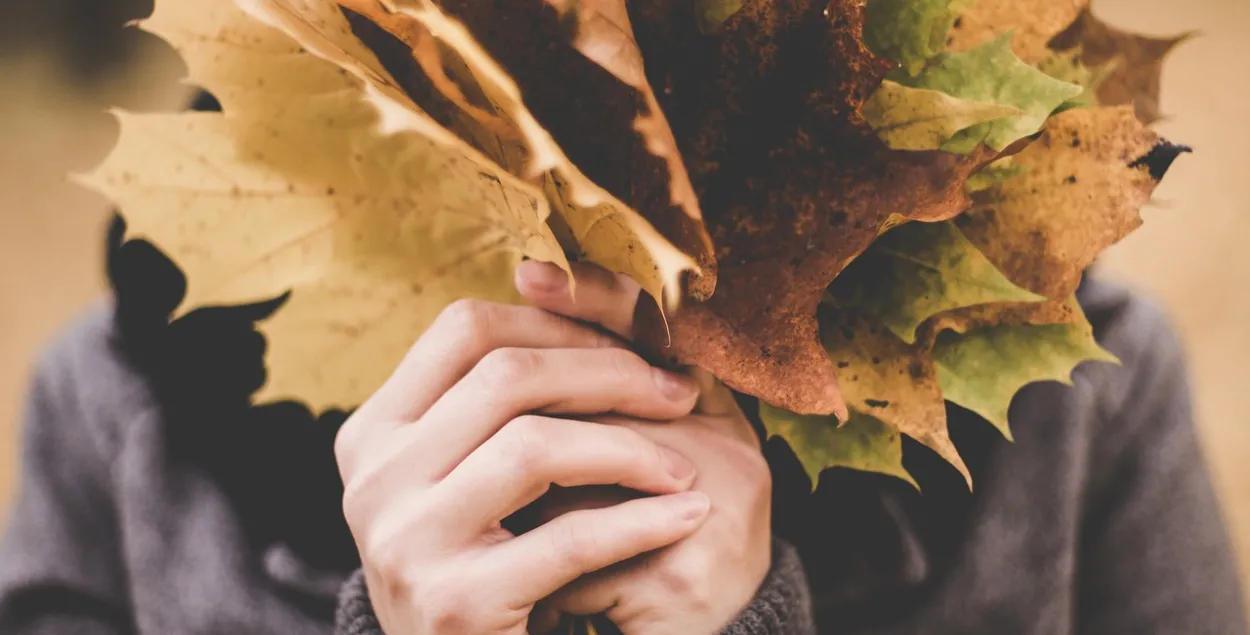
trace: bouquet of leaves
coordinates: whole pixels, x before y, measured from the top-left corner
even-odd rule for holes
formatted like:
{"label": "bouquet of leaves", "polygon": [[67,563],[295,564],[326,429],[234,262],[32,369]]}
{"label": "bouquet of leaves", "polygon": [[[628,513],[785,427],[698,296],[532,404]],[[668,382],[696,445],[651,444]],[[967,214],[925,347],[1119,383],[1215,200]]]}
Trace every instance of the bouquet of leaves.
{"label": "bouquet of leaves", "polygon": [[185,269],[190,284],[182,310],[288,296],[265,326],[269,375],[259,399],[296,398],[315,408],[353,408],[382,383],[409,345],[447,304],[464,296],[515,303],[512,269],[523,259],[588,262],[631,276],[652,299],[642,341],[657,361],[703,368],[732,389],[758,398],[763,423],[788,441],[813,478],[832,465],[912,478],[902,466],[900,433],[913,437],[968,475],[946,429],[945,400],[971,409],[1009,436],[1007,408],[1019,387],[1038,380],[1065,380],[1078,362],[1115,359],[1098,346],[1074,296],[1083,272],[1101,252],[1140,225],[1139,210],[1182,148],[1163,141],[1146,126],[1157,118],[1161,59],[1182,38],[1154,39],[1119,31],[1096,18],[1085,0],[587,0],[160,0],[143,27],[169,41],[186,60],[188,82],[213,94],[222,112],[119,114],[122,133],[113,154],[85,180],[120,204],[132,236],[150,239]]}

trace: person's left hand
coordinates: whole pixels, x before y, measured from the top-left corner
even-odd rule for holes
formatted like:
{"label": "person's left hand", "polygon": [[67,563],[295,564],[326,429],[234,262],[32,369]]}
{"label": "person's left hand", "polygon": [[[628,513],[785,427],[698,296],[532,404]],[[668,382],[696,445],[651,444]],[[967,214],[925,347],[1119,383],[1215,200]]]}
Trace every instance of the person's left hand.
{"label": "person's left hand", "polygon": [[[702,376],[703,391],[697,413],[672,422],[656,423],[614,416],[600,418],[601,423],[626,426],[683,454],[695,464],[698,476],[692,488],[709,496],[712,506],[706,522],[691,536],[667,548],[587,575],[538,605],[531,622],[531,633],[545,633],[556,627],[560,615],[606,615],[624,635],[656,635],[718,632],[752,601],[771,565],[771,475],[755,434],[727,389]],[[632,338],[634,309],[639,299],[639,288],[627,279],[590,266],[579,269],[576,302],[561,283],[565,274],[549,264],[526,262],[518,270],[517,287],[533,305],[572,318],[593,319],[626,339]],[[569,511],[607,505],[636,494],[622,489],[582,488],[552,491],[540,503],[539,516],[544,521]],[[619,318],[604,320],[604,306],[620,307]],[[582,307],[596,307],[592,315]]]}

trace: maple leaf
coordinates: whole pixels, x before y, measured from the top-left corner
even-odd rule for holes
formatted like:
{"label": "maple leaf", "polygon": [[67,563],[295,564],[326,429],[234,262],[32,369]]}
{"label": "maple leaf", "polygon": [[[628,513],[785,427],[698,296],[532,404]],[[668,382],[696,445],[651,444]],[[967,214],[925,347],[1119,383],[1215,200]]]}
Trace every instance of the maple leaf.
{"label": "maple leaf", "polygon": [[874,53],[899,62],[903,71],[912,76],[916,75],[930,59],[945,51],[948,34],[958,15],[966,10],[969,0],[874,0],[867,5],[864,31],[865,42]]}
{"label": "maple leaf", "polygon": [[861,107],[861,114],[888,146],[898,150],[938,150],[957,133],[974,125],[1009,116],[1019,115],[1023,112],[1016,108],[993,103],[963,100],[938,91],[914,88],[886,80]]}
{"label": "maple leaf", "polygon": [[1108,75],[1097,88],[1097,96],[1103,105],[1135,105],[1137,116],[1145,123],[1152,123],[1163,117],[1159,102],[1162,65],[1167,55],[1178,45],[1194,35],[1190,33],[1172,37],[1149,37],[1118,29],[1100,21],[1087,6],[1066,29],[1055,36],[1049,43],[1050,48],[1059,51],[1078,51],[1080,62],[1092,67],[1114,64]]}
{"label": "maple leaf", "polygon": [[816,310],[828,284],[873,241],[891,217],[931,221],[948,219],[968,206],[962,182],[994,154],[982,148],[966,158],[939,152],[894,151],[883,144],[858,112],[892,65],[868,51],[862,40],[863,7],[855,1],[784,3],[749,1],[714,35],[692,38],[678,28],[680,15],[670,4],[651,0],[640,3],[634,25],[647,58],[652,84],[678,87],[660,95],[696,187],[717,250],[718,292],[705,302],[688,302],[670,319],[668,332],[657,321],[645,322],[656,354],[673,362],[704,367],[737,391],[757,396],[772,405],[805,414],[846,414],[834,369],[819,341]]}
{"label": "maple leaf", "polygon": [[[465,140],[473,142],[523,179],[545,179],[547,194],[576,244],[571,249],[582,259],[631,276],[666,306],[675,306],[681,294],[681,274],[699,268],[693,258],[662,235],[649,221],[585,173],[546,126],[552,119],[539,120],[530,108],[533,98],[543,93],[531,92],[524,99],[518,82],[483,43],[499,42],[487,36],[480,43],[473,34],[498,35],[501,29],[471,30],[434,3],[423,0],[341,0],[342,5],[367,18],[409,45],[427,76],[450,78],[434,85],[454,102],[464,99],[458,94],[467,88],[484,102],[476,106],[491,123],[493,129],[482,130],[476,118],[460,118],[449,126]],[[674,238],[698,243],[690,252],[695,253],[707,246],[704,239],[683,230],[675,232]],[[662,210],[682,215],[687,213],[672,206],[666,185]],[[578,143],[595,137],[591,133],[560,136]],[[424,37],[433,38],[437,47],[421,46]],[[476,15],[496,19],[495,13],[478,11]],[[531,33],[526,46],[533,48],[536,41]],[[705,283],[715,279],[709,270]],[[642,149],[643,154],[664,163]],[[627,142],[616,147],[631,148]],[[621,86],[632,94],[634,88]],[[603,136],[619,142],[619,137]]]}
{"label": "maple leaf", "polygon": [[840,426],[834,417],[819,415],[798,415],[762,403],[758,413],[769,435],[782,437],[795,453],[809,477],[814,490],[824,469],[839,467],[879,473],[900,478],[919,490],[920,486],[903,465],[901,436],[897,430],[866,414],[853,412],[850,419]]}
{"label": "maple leaf", "polygon": [[[644,103],[642,111],[635,120],[634,127],[640,136],[647,151],[663,160],[667,168],[670,199],[685,214],[647,215],[662,233],[695,258],[700,268],[699,275],[689,282],[689,292],[697,299],[709,298],[714,291],[716,265],[711,241],[703,222],[698,200],[669,125],[655,94],[646,76],[642,54],[635,39],[624,0],[546,0],[561,11],[572,13],[577,21],[577,31],[573,41],[574,47],[638,93]],[[701,7],[707,12],[711,12],[722,21],[734,12],[742,4],[720,0],[713,6]]]}
{"label": "maple leaf", "polygon": [[935,366],[926,349],[908,344],[871,319],[852,309],[834,305],[821,308],[821,337],[829,357],[837,365],[842,392],[851,410],[868,414],[927,446],[957,469],[971,485],[971,476],[949,436],[944,401]]}
{"label": "maple leaf", "polygon": [[998,325],[1010,325],[1014,326],[1072,324],[1084,320],[1084,315],[1074,298],[1066,301],[1049,300],[1026,302],[995,302],[952,309],[932,316],[918,328],[917,341],[924,342],[924,348],[931,349],[937,338],[944,330],[961,334],[981,328]]}
{"label": "maple leaf", "polygon": [[[509,273],[523,255],[568,265],[544,220],[549,211],[539,189],[516,178],[412,109],[404,131],[386,135],[360,81],[277,30],[246,15],[230,2],[161,2],[144,27],[172,42],[187,62],[191,80],[219,97],[225,112],[169,115],[119,115],[123,131],[113,154],[86,180],[122,206],[132,235],[149,238],[169,252],[186,272],[190,287],[183,308],[212,304],[234,304],[291,293],[289,302],[261,328],[268,339],[269,380],[260,398],[299,397],[316,407],[354,407],[378,387],[412,340],[450,300],[463,296],[515,301]],[[355,45],[340,14],[329,11],[305,15],[321,37],[318,50],[352,57],[352,71],[401,100],[393,82],[369,52]]]}
{"label": "maple leaf", "polygon": [[969,51],[1009,33],[1013,51],[1026,64],[1035,65],[1051,55],[1048,44],[1056,35],[1068,28],[1089,5],[1091,0],[1047,0],[1041,3],[1034,0],[975,0],[963,11],[949,33],[948,49],[954,52]]}
{"label": "maple leaf", "polygon": [[1057,80],[1022,62],[1010,49],[1010,35],[1005,35],[966,52],[945,54],[930,62],[920,74],[913,78],[899,77],[899,81],[908,85],[940,91],[959,98],[1007,105],[1021,110],[1022,114],[974,126],[958,134],[942,147],[948,151],[965,153],[983,143],[1000,152],[1019,139],[1037,132],[1056,107],[1081,93],[1082,89],[1078,86]]}
{"label": "maple leaf", "polygon": [[942,392],[945,398],[980,415],[1002,432],[1007,439],[1013,439],[1008,422],[1008,411],[1012,398],[1023,386],[1037,381],[1054,380],[1069,384],[1072,370],[1083,361],[1104,361],[1118,363],[1119,359],[1096,344],[1089,323],[1073,299],[1069,304],[1076,316],[1071,322],[1056,324],[998,324],[972,330],[962,335],[947,335],[938,338],[931,352],[937,366]]}
{"label": "maple leaf", "polygon": [[1054,300],[1063,300],[1074,292],[1084,271],[1101,252],[1140,225],[1139,209],[1147,200],[1173,159],[1185,149],[1165,143],[1136,119],[1130,106],[1069,110],[1049,120],[1044,135],[1013,158],[1013,164],[1023,170],[1019,175],[973,194],[974,208],[954,220],[964,235],[1016,285]]}
{"label": "maple leaf", "polygon": [[1090,67],[1083,62],[1080,47],[1071,50],[1056,53],[1038,63],[1039,70],[1057,79],[1081,86],[1083,90],[1081,94],[1067,101],[1057,109],[1056,113],[1073,108],[1088,108],[1100,105],[1097,95],[1098,90],[1114,70],[1118,62],[1114,60],[1097,67]]}
{"label": "maple leaf", "polygon": [[934,315],[965,307],[1004,302],[1035,302],[1045,299],[1013,285],[951,222],[941,223],[908,223],[888,232],[850,265],[829,287],[829,294],[839,306],[852,307],[873,318],[906,343],[915,343],[917,327]]}

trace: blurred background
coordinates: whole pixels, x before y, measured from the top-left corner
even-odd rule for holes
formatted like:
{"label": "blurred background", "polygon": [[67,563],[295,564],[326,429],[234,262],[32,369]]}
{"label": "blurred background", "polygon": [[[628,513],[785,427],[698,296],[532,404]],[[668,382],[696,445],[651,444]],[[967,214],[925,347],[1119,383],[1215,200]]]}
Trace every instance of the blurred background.
{"label": "blurred background", "polygon": [[[117,133],[106,109],[161,110],[177,108],[188,97],[176,84],[182,66],[158,41],[119,26],[150,11],[152,0],[0,0],[0,519],[12,493],[17,461],[15,429],[31,364],[38,351],[76,313],[104,297],[103,254],[107,201],[67,182],[65,173],[88,170],[106,154]],[[1163,109],[1169,115],[1156,129],[1172,140],[1192,145],[1196,152],[1179,160],[1157,192],[1155,205],[1143,212],[1147,224],[1103,258],[1102,275],[1127,282],[1164,305],[1188,345],[1200,428],[1242,562],[1243,578],[1250,582],[1250,394],[1245,367],[1250,358],[1250,170],[1250,0],[1096,0],[1095,12],[1113,25],[1150,34],[1201,33],[1175,50],[1163,73]]]}

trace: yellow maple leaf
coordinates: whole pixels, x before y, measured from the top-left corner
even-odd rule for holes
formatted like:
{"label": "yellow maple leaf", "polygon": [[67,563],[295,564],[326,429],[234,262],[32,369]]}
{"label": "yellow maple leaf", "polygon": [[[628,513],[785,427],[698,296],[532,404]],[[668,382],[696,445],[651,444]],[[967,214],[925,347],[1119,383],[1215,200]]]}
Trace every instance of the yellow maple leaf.
{"label": "yellow maple leaf", "polygon": [[[300,398],[314,408],[355,406],[374,390],[399,361],[409,345],[447,303],[462,296],[514,301],[511,270],[523,256],[569,265],[545,221],[550,209],[539,189],[509,173],[441,127],[407,99],[372,54],[354,39],[342,15],[313,0],[298,2],[303,13],[288,12],[292,2],[240,0],[240,6],[218,0],[162,0],[144,27],[172,42],[187,62],[191,82],[205,87],[221,100],[224,112],[165,115],[119,114],[123,132],[114,153],[86,181],[121,205],[133,236],[151,239],[185,269],[190,284],[184,308],[251,301],[291,292],[289,303],[261,328],[268,338],[269,381],[261,398]],[[394,105],[389,134],[375,105],[381,101]],[[303,33],[300,43],[272,26]]]}
{"label": "yellow maple leaf", "polygon": [[954,220],[967,238],[1015,285],[1055,300],[1064,300],[1076,290],[1083,272],[1099,254],[1141,225],[1140,207],[1147,202],[1169,164],[1184,148],[1167,144],[1135,118],[1132,107],[1120,106],[1070,110],[1050,118],[1041,137],[1012,158],[1021,174],[973,194],[974,208]]}
{"label": "yellow maple leaf", "polygon": [[[525,180],[543,179],[548,196],[576,244],[572,246],[584,260],[630,276],[666,307],[675,307],[680,299],[682,273],[700,271],[696,261],[664,237],[642,215],[592,181],[573,163],[525,105],[519,86],[461,23],[428,0],[342,0],[343,5],[368,18],[410,46],[417,61],[430,77],[455,76],[456,82],[433,82],[452,102],[463,102],[458,89],[448,94],[450,87],[467,84],[479,91],[486,104],[478,105],[493,122],[507,127],[508,139],[497,139],[491,156]],[[480,139],[485,131],[478,129],[455,128],[463,136]],[[421,37],[432,37],[442,48],[422,46]]]}
{"label": "yellow maple leaf", "polygon": [[931,449],[960,472],[971,488],[971,476],[949,434],[944,402],[936,368],[927,350],[921,346],[908,344],[884,327],[852,309],[829,304],[821,307],[821,338],[827,353],[838,369],[839,384],[849,407],[854,411],[868,415],[909,436]]}

